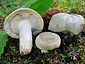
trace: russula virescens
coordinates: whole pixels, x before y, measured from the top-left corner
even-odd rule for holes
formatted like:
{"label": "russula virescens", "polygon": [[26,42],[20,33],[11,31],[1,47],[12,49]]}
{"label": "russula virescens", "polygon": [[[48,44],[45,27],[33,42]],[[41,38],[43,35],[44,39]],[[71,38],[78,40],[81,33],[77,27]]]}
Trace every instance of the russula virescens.
{"label": "russula virescens", "polygon": [[41,49],[41,53],[48,53],[48,50],[53,50],[54,48],[58,48],[59,47],[61,43],[61,39],[60,38],[57,34],[50,32],[44,32],[40,34],[36,37],[35,43],[38,48]]}
{"label": "russula virescens", "polygon": [[71,14],[63,13],[59,13],[54,15],[53,15],[50,21],[48,29],[55,32],[61,32],[66,31],[72,33],[70,34],[75,34],[75,35],[79,34],[79,31],[80,33],[83,29],[84,22],[84,18],[80,15],[76,14]]}
{"label": "russula virescens", "polygon": [[43,27],[44,23],[43,25],[43,20],[41,16],[35,11],[31,9],[27,8],[21,8],[19,9],[18,9],[14,11],[6,17],[4,24],[4,29],[7,33],[8,35],[14,38],[19,38],[20,44],[19,43],[20,49],[20,54],[23,55],[30,53],[32,48],[32,32],[34,36],[35,35],[42,31]]}

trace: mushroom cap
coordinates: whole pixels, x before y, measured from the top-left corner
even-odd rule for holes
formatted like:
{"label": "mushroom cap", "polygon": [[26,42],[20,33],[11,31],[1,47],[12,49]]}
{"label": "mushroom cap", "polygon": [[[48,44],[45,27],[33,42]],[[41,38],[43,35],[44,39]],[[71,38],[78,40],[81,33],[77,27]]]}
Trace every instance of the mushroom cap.
{"label": "mushroom cap", "polygon": [[18,9],[14,11],[6,17],[4,24],[4,29],[7,33],[8,35],[14,38],[19,38],[19,31],[18,26],[19,22],[23,21],[24,20],[28,20],[29,23],[30,21],[32,31],[34,35],[35,35],[42,31],[44,25],[42,17],[35,11],[31,9],[27,8],[21,8],[19,9]]}
{"label": "mushroom cap", "polygon": [[50,21],[48,29],[55,32],[60,32],[67,31],[73,34],[77,34],[83,30],[84,20],[84,19],[81,15],[75,14],[59,13],[54,15],[53,15]]}
{"label": "mushroom cap", "polygon": [[56,34],[51,32],[44,32],[40,34],[36,37],[35,43],[38,48],[42,50],[51,50],[55,48],[58,48],[60,45],[61,41],[60,37]]}

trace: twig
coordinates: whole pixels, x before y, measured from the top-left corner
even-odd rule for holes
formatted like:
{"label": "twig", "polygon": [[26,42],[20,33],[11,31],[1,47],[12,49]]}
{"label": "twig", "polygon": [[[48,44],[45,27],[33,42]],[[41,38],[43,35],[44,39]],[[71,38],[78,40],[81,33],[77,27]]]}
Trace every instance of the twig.
{"label": "twig", "polygon": [[0,19],[3,18],[5,19],[7,17],[1,16],[0,15]]}
{"label": "twig", "polygon": [[59,54],[54,58],[53,57],[53,61],[57,60],[60,55],[61,50],[59,49],[57,49]]}
{"label": "twig", "polygon": [[82,45],[80,44],[85,43],[85,41],[83,41],[78,44],[74,44],[77,45]]}
{"label": "twig", "polygon": [[65,44],[66,46],[65,41],[63,38],[62,42],[63,46],[63,51],[65,51]]}
{"label": "twig", "polygon": [[56,56],[58,57],[53,58],[53,61],[57,60],[60,55],[60,54]]}

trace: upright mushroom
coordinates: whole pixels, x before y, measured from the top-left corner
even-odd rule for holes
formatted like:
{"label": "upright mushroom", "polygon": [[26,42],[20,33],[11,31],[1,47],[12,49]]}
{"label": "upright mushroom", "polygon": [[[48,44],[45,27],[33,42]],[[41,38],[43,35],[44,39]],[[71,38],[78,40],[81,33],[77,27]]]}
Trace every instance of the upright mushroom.
{"label": "upright mushroom", "polygon": [[36,37],[35,43],[38,48],[41,49],[41,53],[48,53],[47,49],[48,50],[51,50],[55,48],[58,48],[60,45],[61,41],[60,37],[56,34],[51,32],[44,32],[40,34]]}
{"label": "upright mushroom", "polygon": [[43,20],[41,16],[35,11],[31,9],[27,8],[21,8],[19,9],[18,9],[14,11],[10,14],[8,14],[10,15],[6,17],[4,24],[4,29],[7,33],[8,35],[14,38],[19,38],[20,42],[19,47],[20,45],[20,54],[23,55],[30,53],[32,48],[32,31],[34,36],[35,35],[42,31],[43,27],[44,23],[43,25]]}
{"label": "upright mushroom", "polygon": [[84,22],[84,18],[80,15],[76,14],[71,14],[63,13],[60,13],[53,15],[50,21],[48,29],[53,31],[56,32],[60,32],[67,31],[71,33],[71,34],[75,34],[75,35],[82,31],[83,29]]}

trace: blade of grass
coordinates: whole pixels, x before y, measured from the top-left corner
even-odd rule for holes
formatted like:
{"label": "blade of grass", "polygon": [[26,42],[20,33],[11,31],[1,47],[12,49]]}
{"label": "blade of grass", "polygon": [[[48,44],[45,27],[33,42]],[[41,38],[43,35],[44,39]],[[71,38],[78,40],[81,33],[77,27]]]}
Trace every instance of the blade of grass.
{"label": "blade of grass", "polygon": [[5,16],[5,18],[8,14],[4,9],[3,10],[1,6],[0,8],[0,16]]}

